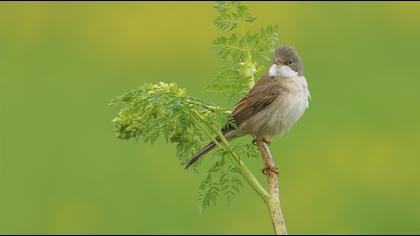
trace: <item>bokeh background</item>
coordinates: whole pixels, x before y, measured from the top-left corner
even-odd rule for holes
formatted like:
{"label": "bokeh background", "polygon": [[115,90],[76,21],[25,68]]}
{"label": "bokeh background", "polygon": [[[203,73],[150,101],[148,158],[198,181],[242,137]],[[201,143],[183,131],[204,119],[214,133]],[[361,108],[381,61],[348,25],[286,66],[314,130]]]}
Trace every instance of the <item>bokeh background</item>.
{"label": "bokeh background", "polygon": [[[199,214],[196,191],[203,176],[184,170],[176,158],[174,146],[160,141],[152,145],[119,140],[114,135],[111,121],[117,112],[107,105],[113,97],[146,82],[173,81],[188,89],[190,94],[225,104],[224,98],[205,90],[220,69],[219,62],[209,47],[212,40],[220,34],[211,23],[216,14],[210,2],[127,2],[123,3],[3,2],[0,6],[0,233],[103,233],[107,234],[178,233],[214,233],[219,234],[272,233],[267,210],[256,194],[247,185],[231,207],[223,201]],[[253,30],[268,24],[279,24],[281,43],[289,43],[295,46],[303,58],[312,96],[311,107],[297,125],[284,138],[273,140],[272,149],[280,169],[281,199],[289,232],[293,234],[367,234],[420,233],[420,65],[420,3],[402,2],[363,3],[349,2],[246,2],[257,21],[247,30]],[[262,164],[260,160],[250,160],[249,165],[263,182],[265,178],[258,174]]]}

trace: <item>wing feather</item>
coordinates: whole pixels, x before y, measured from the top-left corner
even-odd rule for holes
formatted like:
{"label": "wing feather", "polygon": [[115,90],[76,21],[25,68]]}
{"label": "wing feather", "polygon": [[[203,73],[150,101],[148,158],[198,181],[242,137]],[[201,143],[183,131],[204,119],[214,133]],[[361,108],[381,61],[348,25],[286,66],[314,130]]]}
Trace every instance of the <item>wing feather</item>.
{"label": "wing feather", "polygon": [[283,92],[284,88],[282,88],[276,80],[269,76],[265,75],[260,79],[244,98],[239,101],[236,105],[233,112],[232,111],[232,116],[237,124],[240,124],[259,112],[265,109],[277,99],[279,95]]}
{"label": "wing feather", "polygon": [[278,96],[277,94],[271,94],[266,96],[264,95],[253,94],[249,94],[237,104],[233,112],[232,111],[232,116],[237,124],[240,124],[254,115],[268,107]]}
{"label": "wing feather", "polygon": [[[265,75],[259,80],[257,82],[247,95],[237,103],[231,115],[236,126],[244,122],[259,112],[265,109],[275,101],[278,97],[285,89],[280,86],[276,81],[276,80],[267,75]],[[227,124],[222,131],[228,132],[227,131],[235,129],[231,124]]]}

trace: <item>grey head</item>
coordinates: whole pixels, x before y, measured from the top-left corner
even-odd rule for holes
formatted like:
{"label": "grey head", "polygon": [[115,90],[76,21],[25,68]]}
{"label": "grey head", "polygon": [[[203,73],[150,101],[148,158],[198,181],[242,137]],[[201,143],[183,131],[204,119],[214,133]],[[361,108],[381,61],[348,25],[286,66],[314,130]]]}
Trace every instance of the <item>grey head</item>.
{"label": "grey head", "polygon": [[292,46],[287,45],[283,45],[277,49],[276,50],[274,54],[273,64],[280,65],[285,65],[289,67],[294,71],[298,73],[299,77],[303,75],[303,64],[300,58],[300,57],[296,51]]}

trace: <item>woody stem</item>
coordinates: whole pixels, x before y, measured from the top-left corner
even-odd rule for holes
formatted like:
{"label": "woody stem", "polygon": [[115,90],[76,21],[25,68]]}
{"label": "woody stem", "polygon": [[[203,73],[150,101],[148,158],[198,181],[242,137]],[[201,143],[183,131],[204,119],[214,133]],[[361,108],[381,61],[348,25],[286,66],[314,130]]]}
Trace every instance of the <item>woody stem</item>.
{"label": "woody stem", "polygon": [[280,204],[280,195],[279,191],[278,174],[272,169],[275,168],[276,170],[276,167],[268,145],[262,140],[256,140],[257,144],[264,161],[265,167],[268,167],[267,171],[268,191],[268,196],[266,202],[270,212],[272,220],[274,230],[276,235],[287,235],[287,231],[282,211]]}

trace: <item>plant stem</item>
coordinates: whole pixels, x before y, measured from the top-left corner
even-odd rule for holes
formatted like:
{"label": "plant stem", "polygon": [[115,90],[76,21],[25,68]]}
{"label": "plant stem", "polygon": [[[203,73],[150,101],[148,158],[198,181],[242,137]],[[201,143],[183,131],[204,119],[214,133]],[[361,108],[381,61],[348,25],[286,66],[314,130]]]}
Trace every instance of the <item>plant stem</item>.
{"label": "plant stem", "polygon": [[[265,201],[268,199],[269,195],[262,185],[259,182],[249,169],[247,167],[243,161],[242,161],[237,153],[232,153],[231,158],[232,162],[240,169],[241,173],[254,190],[259,194],[261,198]],[[226,139],[220,131],[216,132],[220,138],[225,145],[228,145],[228,141]]]}
{"label": "plant stem", "polygon": [[[252,63],[252,57],[250,49],[248,42],[248,38],[246,36],[244,28],[242,24],[240,26],[241,33],[243,38],[245,38],[245,42],[247,54],[247,63]],[[251,75],[251,77],[249,81],[249,88],[252,88],[255,84],[255,80],[254,73],[252,70]]]}
{"label": "plant stem", "polygon": [[271,216],[274,230],[277,235],[287,235],[286,227],[283,215],[280,204],[280,199],[278,178],[278,174],[274,172],[271,168],[277,169],[275,165],[274,160],[272,156],[269,148],[265,142],[261,140],[257,140],[258,147],[263,158],[265,167],[268,167],[267,174],[267,178],[269,190],[269,194],[266,203],[269,209]]}
{"label": "plant stem", "polygon": [[[267,192],[257,179],[247,167],[243,161],[242,161],[237,153],[231,153],[233,154],[229,156],[231,161],[232,161],[237,168],[238,168],[245,179],[265,202],[268,198],[268,194]],[[225,146],[229,145],[229,143],[223,135],[220,130],[219,130],[212,125],[207,123],[203,118],[198,112],[194,111],[195,119],[199,120],[199,124],[203,123],[213,131],[220,139]],[[222,145],[212,136],[207,132],[206,133],[213,141],[219,147]],[[203,130],[206,131],[205,127]]]}
{"label": "plant stem", "polygon": [[[257,179],[240,158],[238,154],[233,152],[229,157],[234,164],[240,171],[242,175],[249,184],[265,202],[269,209],[274,229],[275,234],[280,235],[287,235],[287,232],[285,223],[280,205],[279,190],[278,177],[277,173],[269,170],[267,174],[268,185],[269,191],[267,192]],[[194,111],[194,117],[201,126],[202,123],[212,130],[221,141],[221,143],[216,140],[204,127],[202,127],[217,146],[221,147],[222,144],[228,146],[229,142],[224,136],[221,131],[212,125],[207,123],[203,118],[200,113]],[[275,169],[275,163],[268,146],[264,142],[263,140],[257,140],[257,144],[264,162],[265,167],[270,167],[270,169]]]}
{"label": "plant stem", "polygon": [[268,199],[269,195],[262,185],[259,182],[249,169],[246,166],[243,161],[239,159],[239,156],[235,153],[234,152],[231,156],[231,160],[239,169],[241,173],[244,177],[245,179],[250,185],[265,202]]}

